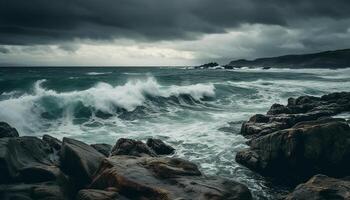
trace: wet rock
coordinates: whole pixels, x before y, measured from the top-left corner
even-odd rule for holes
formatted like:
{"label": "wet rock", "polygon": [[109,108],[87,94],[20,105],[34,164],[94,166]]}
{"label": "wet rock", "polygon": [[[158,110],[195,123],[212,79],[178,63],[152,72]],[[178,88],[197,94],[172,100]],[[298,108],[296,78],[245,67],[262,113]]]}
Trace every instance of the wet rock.
{"label": "wet rock", "polygon": [[112,146],[108,144],[101,143],[99,144],[93,144],[89,145],[91,146],[99,152],[107,157],[108,157],[111,151],[112,147]]}
{"label": "wet rock", "polygon": [[310,179],[310,180],[303,184],[298,185],[292,193],[287,196],[286,200],[346,200],[350,199],[350,181],[328,177],[324,175],[316,175]]}
{"label": "wet rock", "polygon": [[8,123],[4,122],[0,122],[0,138],[9,137],[19,137],[19,135],[16,129],[10,126]]}
{"label": "wet rock", "polygon": [[141,141],[131,140],[133,139],[120,138],[116,143],[111,152],[111,155],[122,155],[141,156],[150,156],[154,157],[158,155],[149,147]]}
{"label": "wet rock", "polygon": [[288,107],[285,106],[280,104],[273,104],[270,109],[267,113],[269,115],[273,115],[285,113],[285,114],[290,113],[290,109],[289,111]]}
{"label": "wet rock", "polygon": [[301,122],[290,128],[279,131],[263,136],[257,138],[250,141],[250,149],[238,153],[236,157],[237,162],[262,173],[270,176],[283,177],[288,176],[301,179],[308,178],[314,174],[321,173],[328,175],[332,175],[343,176],[349,174],[350,160],[350,128],[348,124],[341,120],[332,120],[327,118],[314,121]]}
{"label": "wet rock", "polygon": [[0,199],[5,200],[40,200],[64,200],[68,199],[68,198],[64,189],[56,183],[52,182],[43,182],[45,183],[27,184],[22,184],[4,185],[0,185]]}
{"label": "wet rock", "polygon": [[76,199],[79,200],[127,200],[126,198],[122,197],[115,191],[108,191],[92,189],[82,189],[84,190],[80,190],[78,194]]}
{"label": "wet rock", "polygon": [[89,145],[77,140],[72,139],[68,138],[63,138],[63,143],[61,148],[60,155],[61,167],[64,172],[74,179],[74,183],[78,186],[76,187],[79,188],[89,184],[91,181],[93,175],[98,168],[102,160],[105,156],[99,152]]}
{"label": "wet rock", "polygon": [[107,188],[114,188],[120,194],[131,199],[151,199],[156,200],[179,199],[196,199],[200,200],[213,199],[242,199],[247,200],[251,199],[251,195],[248,189],[244,185],[224,179],[218,178],[209,178],[202,175],[195,164],[181,159],[158,157],[115,156],[104,159],[90,187],[92,189],[104,190]]}
{"label": "wet rock", "polygon": [[0,183],[23,182],[27,182],[29,183],[45,181],[54,180],[62,175],[54,159],[52,150],[49,145],[45,142],[37,138],[33,137],[18,137],[14,138],[0,138]]}
{"label": "wet rock", "polygon": [[56,138],[46,134],[44,136],[43,134],[42,140],[46,142],[53,148],[58,151],[61,149],[62,142]]}
{"label": "wet rock", "polygon": [[258,123],[265,123],[269,122],[270,118],[271,117],[261,114],[257,114],[253,116],[249,119],[249,122]]}
{"label": "wet rock", "polygon": [[164,143],[162,140],[158,139],[148,139],[146,143],[148,147],[149,146],[152,149],[159,155],[166,155],[173,154],[175,150],[174,148]]}

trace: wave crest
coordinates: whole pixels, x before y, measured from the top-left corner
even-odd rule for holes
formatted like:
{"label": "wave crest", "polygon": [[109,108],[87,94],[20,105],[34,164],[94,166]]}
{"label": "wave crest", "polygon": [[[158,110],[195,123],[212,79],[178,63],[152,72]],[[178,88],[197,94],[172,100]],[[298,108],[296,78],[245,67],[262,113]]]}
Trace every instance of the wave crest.
{"label": "wave crest", "polygon": [[[196,101],[200,101],[207,97],[215,97],[215,88],[213,84],[198,84],[181,86],[177,85],[165,86],[160,85],[153,76],[146,79],[129,80],[125,85],[113,86],[107,83],[103,82],[98,83],[93,87],[86,90],[66,92],[59,92],[44,88],[42,84],[46,81],[45,79],[36,81],[33,86],[33,94],[25,94],[19,97],[7,99],[0,102],[0,119],[17,125],[18,128],[25,132],[33,128],[27,125],[36,124],[43,119],[58,118],[67,118],[70,120],[75,117],[84,115],[88,117],[101,113],[112,115],[116,114],[121,110],[128,112],[133,112],[136,108],[141,106],[145,107],[153,103],[159,106],[156,101],[166,101],[175,98],[180,99],[186,96]],[[187,101],[177,101],[182,103]]]}

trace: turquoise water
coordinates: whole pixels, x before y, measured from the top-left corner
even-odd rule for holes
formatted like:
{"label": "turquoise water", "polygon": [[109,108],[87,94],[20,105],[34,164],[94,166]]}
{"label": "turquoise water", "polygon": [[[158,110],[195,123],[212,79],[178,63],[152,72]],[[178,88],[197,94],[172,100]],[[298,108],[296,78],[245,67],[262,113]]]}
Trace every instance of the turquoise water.
{"label": "turquoise water", "polygon": [[176,148],[176,156],[183,157],[199,164],[202,170],[208,174],[218,175],[244,183],[250,188],[258,199],[273,199],[275,194],[284,189],[280,187],[271,187],[267,180],[239,165],[234,160],[236,152],[247,147],[245,143],[246,139],[239,135],[241,123],[255,113],[265,113],[273,103],[286,103],[287,97],[296,97],[302,95],[320,95],[337,91],[349,91],[350,85],[350,69],[335,70],[305,69],[296,70],[284,69],[275,69],[265,70],[259,69],[223,70],[199,70],[180,68],[106,68],[0,68],[0,121],[5,121],[17,128],[21,135],[41,136],[45,134],[50,134],[58,138],[71,137],[90,143],[108,143],[113,145],[118,138],[124,137],[144,140],[150,137],[156,137],[162,139]]}

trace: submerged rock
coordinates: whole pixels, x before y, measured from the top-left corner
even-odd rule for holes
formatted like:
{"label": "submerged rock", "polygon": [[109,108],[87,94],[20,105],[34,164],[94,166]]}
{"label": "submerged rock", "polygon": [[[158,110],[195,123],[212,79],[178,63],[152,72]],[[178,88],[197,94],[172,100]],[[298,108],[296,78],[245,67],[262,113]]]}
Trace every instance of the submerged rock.
{"label": "submerged rock", "polygon": [[52,150],[49,145],[45,142],[35,137],[27,137],[7,138],[0,138],[0,183],[24,182],[28,182],[28,183],[45,181],[54,180],[61,175],[61,173],[55,162]]}
{"label": "submerged rock", "polygon": [[108,157],[111,151],[112,147],[111,145],[102,143],[98,143],[100,144],[93,144],[89,145],[91,146],[99,152],[107,157]]}
{"label": "submerged rock", "polygon": [[325,176],[326,175],[316,175],[310,179],[310,180],[303,184],[298,185],[292,193],[287,196],[286,200],[346,200],[350,199],[350,181],[348,180],[337,179]]}
{"label": "submerged rock", "polygon": [[179,199],[196,199],[200,200],[211,199],[238,199],[247,200],[251,199],[251,195],[246,186],[229,180],[218,178],[211,178],[202,176],[196,165],[190,162],[181,159],[153,157],[115,156],[104,159],[90,187],[94,189],[104,190],[108,188],[114,188],[120,194],[131,199],[149,199],[156,200]]}
{"label": "submerged rock", "polygon": [[154,157],[158,155],[149,147],[144,143],[141,141],[131,140],[133,139],[131,139],[122,138],[118,140],[114,146],[111,152],[111,155],[122,155],[141,156],[150,156]]}
{"label": "submerged rock", "polygon": [[61,148],[60,155],[61,167],[63,171],[73,178],[78,188],[88,185],[91,181],[94,174],[98,168],[102,160],[105,156],[99,152],[89,145],[77,140],[72,139],[68,138],[63,138],[63,143]]}
{"label": "submerged rock", "polygon": [[146,143],[148,147],[149,146],[152,149],[159,155],[167,155],[171,154],[175,152],[175,149],[172,147],[164,143],[162,140],[158,139],[154,139],[150,138],[152,139],[148,139]]}
{"label": "submerged rock", "polygon": [[9,137],[19,137],[19,135],[16,129],[10,126],[8,123],[4,122],[0,122],[0,138]]}

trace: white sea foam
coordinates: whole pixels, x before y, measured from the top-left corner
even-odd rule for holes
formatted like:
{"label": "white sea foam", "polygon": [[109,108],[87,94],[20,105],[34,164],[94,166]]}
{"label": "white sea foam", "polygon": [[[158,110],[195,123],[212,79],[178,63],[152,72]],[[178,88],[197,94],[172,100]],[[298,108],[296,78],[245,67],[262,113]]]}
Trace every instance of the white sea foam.
{"label": "white sea foam", "polygon": [[215,95],[213,84],[199,84],[179,86],[180,85],[162,86],[154,78],[149,77],[145,79],[138,79],[130,80],[123,85],[115,86],[101,82],[86,90],[66,92],[59,92],[45,88],[41,85],[46,81],[45,79],[37,81],[33,88],[34,94],[25,94],[19,97],[7,99],[0,102],[0,119],[17,125],[16,127],[26,132],[29,130],[36,130],[41,128],[35,126],[40,120],[40,114],[44,112],[46,108],[43,106],[41,101],[46,98],[51,98],[54,104],[65,111],[64,117],[71,121],[72,112],[76,103],[80,102],[86,107],[90,107],[108,113],[113,113],[116,107],[125,109],[132,112],[135,108],[144,104],[148,96],[159,97],[164,97],[166,98],[172,96],[178,97],[184,94],[189,95],[196,100],[200,100],[205,97],[211,97]]}
{"label": "white sea foam", "polygon": [[99,75],[110,74],[113,72],[89,72],[85,74],[93,76]]}

